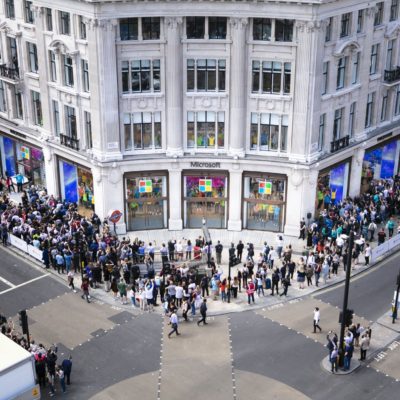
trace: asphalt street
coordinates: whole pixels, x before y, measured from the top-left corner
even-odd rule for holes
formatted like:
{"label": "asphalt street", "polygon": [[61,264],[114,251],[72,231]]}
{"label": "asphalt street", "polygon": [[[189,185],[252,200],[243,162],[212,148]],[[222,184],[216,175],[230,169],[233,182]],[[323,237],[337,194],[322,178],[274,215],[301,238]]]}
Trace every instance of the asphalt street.
{"label": "asphalt street", "polygon": [[[57,343],[59,362],[71,354],[73,362],[72,383],[68,388],[67,398],[80,400],[89,399],[103,400],[139,398],[143,400],[175,400],[179,398],[201,399],[207,397],[224,400],[278,398],[289,399],[394,399],[400,388],[400,345],[386,347],[380,360],[373,358],[350,375],[344,376],[332,375],[321,368],[321,360],[328,355],[324,345],[327,330],[337,326],[337,317],[343,294],[343,284],[314,295],[260,309],[211,317],[207,326],[196,327],[197,316],[189,323],[181,322],[179,327],[181,336],[168,339],[167,334],[170,328],[159,310],[150,314],[120,308],[117,303],[109,304],[94,300],[90,305],[68,289],[65,283],[0,248],[0,311],[9,316],[15,317],[18,310],[26,308],[30,317],[31,332],[35,339],[46,344]],[[350,305],[362,321],[376,320],[389,309],[400,255],[397,254],[382,264],[352,280],[350,291]],[[320,304],[324,325],[322,334],[312,334],[312,311],[315,304]],[[48,399],[48,391],[43,391],[43,398]],[[62,397],[58,386],[57,397]]]}

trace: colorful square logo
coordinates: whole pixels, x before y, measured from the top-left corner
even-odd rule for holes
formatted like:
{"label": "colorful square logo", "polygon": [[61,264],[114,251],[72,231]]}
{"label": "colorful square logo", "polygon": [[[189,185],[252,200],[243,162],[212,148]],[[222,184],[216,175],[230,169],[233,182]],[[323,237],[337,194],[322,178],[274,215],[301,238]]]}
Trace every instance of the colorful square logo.
{"label": "colorful square logo", "polygon": [[199,182],[199,191],[202,192],[212,192],[212,179],[200,179]]}
{"label": "colorful square logo", "polygon": [[152,180],[140,180],[139,183],[139,193],[151,193],[152,191]]}
{"label": "colorful square logo", "polygon": [[24,159],[29,160],[30,158],[30,153],[29,148],[25,146],[21,146],[20,151],[21,151],[21,155],[22,159]]}
{"label": "colorful square logo", "polygon": [[259,186],[258,190],[259,194],[264,194],[268,195],[272,194],[272,182],[264,181],[260,182],[259,181]]}

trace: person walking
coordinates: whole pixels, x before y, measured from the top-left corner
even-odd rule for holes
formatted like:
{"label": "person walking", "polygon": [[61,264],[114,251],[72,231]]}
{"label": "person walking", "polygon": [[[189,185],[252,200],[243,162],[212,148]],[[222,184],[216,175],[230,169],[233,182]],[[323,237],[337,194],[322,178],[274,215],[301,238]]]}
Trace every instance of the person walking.
{"label": "person walking", "polygon": [[200,307],[200,313],[202,317],[197,323],[198,326],[200,326],[200,324],[202,321],[204,325],[209,324],[206,321],[207,306],[206,301],[207,303],[207,299],[204,298],[202,303]]}
{"label": "person walking", "polygon": [[57,370],[57,376],[58,376],[61,388],[63,394],[66,393],[65,376],[65,374],[62,368],[60,367],[58,367]]}
{"label": "person walking", "polygon": [[71,290],[75,293],[78,292],[75,290],[74,281],[74,272],[71,270],[70,270],[67,275],[68,281],[69,286]]}
{"label": "person walking", "polygon": [[366,355],[368,348],[369,350],[370,343],[370,339],[368,335],[367,334],[363,334],[361,338],[360,345],[360,361],[362,361],[366,360]]}
{"label": "person walking", "polygon": [[176,312],[176,308],[174,308],[171,314],[169,323],[172,327],[172,329],[168,335],[168,337],[169,339],[174,332],[175,332],[178,337],[180,334],[178,331],[178,318]]}
{"label": "person walking", "polygon": [[86,298],[87,302],[90,303],[89,296],[90,298],[89,291],[89,284],[88,279],[84,279],[82,282],[81,287],[83,294],[81,296],[82,299]]}
{"label": "person walking", "polygon": [[315,307],[314,311],[313,322],[313,333],[316,333],[316,329],[318,328],[320,333],[322,330],[320,326],[319,327],[320,316],[320,312],[318,307]]}
{"label": "person walking", "polygon": [[69,385],[71,384],[70,379],[70,377],[72,369],[72,358],[71,354],[68,358],[64,359],[61,365],[62,369],[63,369],[66,380],[66,384]]}
{"label": "person walking", "polygon": [[283,292],[279,295],[282,296],[284,295],[285,297],[287,296],[288,288],[290,284],[289,278],[288,277],[284,277],[281,282],[283,287]]}

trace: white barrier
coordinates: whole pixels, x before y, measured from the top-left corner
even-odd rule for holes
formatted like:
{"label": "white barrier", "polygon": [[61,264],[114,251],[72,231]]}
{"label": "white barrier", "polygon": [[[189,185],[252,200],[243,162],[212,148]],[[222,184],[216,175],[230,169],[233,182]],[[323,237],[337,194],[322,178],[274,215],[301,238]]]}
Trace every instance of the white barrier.
{"label": "white barrier", "polygon": [[12,245],[25,252],[26,253],[28,253],[28,247],[27,243],[23,240],[11,234],[10,235],[10,241],[11,245]]}
{"label": "white barrier", "polygon": [[380,245],[376,247],[372,250],[372,261],[376,261],[379,257],[383,256],[388,252],[396,247],[400,245],[400,234],[396,234],[398,235],[392,237],[392,238]]}
{"label": "white barrier", "polygon": [[42,262],[42,250],[41,250],[34,246],[30,245],[27,246],[28,253],[29,255],[38,260],[41,262]]}

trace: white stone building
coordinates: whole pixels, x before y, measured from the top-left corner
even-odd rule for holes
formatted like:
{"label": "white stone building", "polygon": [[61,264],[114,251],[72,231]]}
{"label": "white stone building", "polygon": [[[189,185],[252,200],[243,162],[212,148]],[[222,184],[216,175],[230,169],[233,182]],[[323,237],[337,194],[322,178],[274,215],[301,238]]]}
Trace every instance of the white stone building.
{"label": "white stone building", "polygon": [[212,1],[0,0],[0,141],[1,173],[12,175],[20,171],[35,183],[45,185],[50,193],[94,209],[103,218],[113,209],[123,211],[123,217],[117,226],[119,231],[167,228],[173,230],[200,227],[203,216],[210,227],[233,230],[256,229],[297,234],[300,219],[316,212],[318,194],[339,198],[357,195],[367,184],[369,179],[391,176],[398,171],[400,126],[399,0],[368,1]]}

